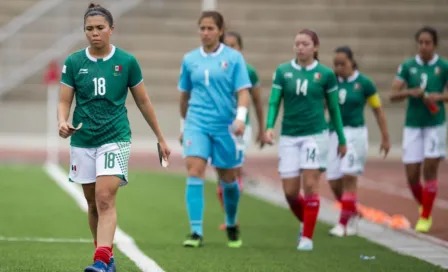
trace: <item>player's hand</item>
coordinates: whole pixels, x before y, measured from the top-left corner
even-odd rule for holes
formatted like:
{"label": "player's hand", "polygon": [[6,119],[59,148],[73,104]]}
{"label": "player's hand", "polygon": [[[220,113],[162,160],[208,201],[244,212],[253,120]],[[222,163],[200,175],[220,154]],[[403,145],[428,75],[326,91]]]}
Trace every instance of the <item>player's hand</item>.
{"label": "player's hand", "polygon": [[424,91],[424,89],[420,88],[415,88],[417,89],[413,89],[409,90],[409,96],[416,98],[418,98],[423,97]]}
{"label": "player's hand", "polygon": [[244,133],[245,127],[245,123],[243,121],[239,120],[234,120],[234,121],[232,125],[232,129],[233,133],[237,136],[242,136]]}
{"label": "player's hand", "polygon": [[183,142],[183,132],[181,132],[178,139],[181,146],[182,146]]}
{"label": "player's hand", "polygon": [[427,93],[423,95],[423,98],[425,102],[434,103],[438,102],[439,100],[440,102],[440,94],[434,93]]}
{"label": "player's hand", "polygon": [[389,139],[385,138],[383,138],[380,147],[380,154],[383,153],[384,155],[384,157],[382,158],[386,158],[390,150],[391,145],[390,144]]}
{"label": "player's hand", "polygon": [[259,130],[256,140],[256,141],[259,145],[261,150],[264,147],[265,143],[264,138],[264,134],[262,130]]}
{"label": "player's hand", "polygon": [[82,127],[82,123],[79,124],[77,128],[73,127],[73,125],[72,124],[65,121],[66,122],[60,122],[58,126],[59,134],[60,137],[64,138],[64,139],[69,137],[78,130]]}
{"label": "player's hand", "polygon": [[163,138],[160,142],[159,140],[160,150],[162,155],[163,161],[164,159],[167,163],[169,158],[169,157],[171,153],[171,149],[169,147],[166,143],[164,139]]}
{"label": "player's hand", "polygon": [[337,153],[340,158],[342,158],[346,155],[347,151],[347,146],[345,145],[338,145]]}
{"label": "player's hand", "polygon": [[274,137],[275,135],[273,129],[267,129],[265,132],[264,137],[264,141],[266,144],[273,145],[274,143]]}

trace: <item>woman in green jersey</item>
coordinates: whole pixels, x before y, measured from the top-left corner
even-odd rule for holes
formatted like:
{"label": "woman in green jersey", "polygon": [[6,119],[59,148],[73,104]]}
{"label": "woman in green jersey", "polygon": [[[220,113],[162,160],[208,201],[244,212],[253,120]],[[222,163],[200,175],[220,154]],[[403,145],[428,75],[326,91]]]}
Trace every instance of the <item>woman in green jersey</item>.
{"label": "woman in green jersey", "polygon": [[[272,144],[274,139],[274,126],[282,99],[284,106],[281,135],[279,145],[279,172],[281,177],[286,198],[292,211],[299,220],[303,222],[303,232],[301,227],[297,250],[313,250],[313,244],[312,239],[320,204],[318,192],[318,184],[322,173],[326,168],[329,137],[325,115],[325,102],[327,103],[332,122],[339,139],[338,154],[344,157],[346,150],[346,144],[338,102],[337,81],[335,74],[331,69],[319,63],[318,58],[319,40],[317,35],[312,30],[304,29],[297,34],[294,41],[295,58],[278,66],[273,76],[272,90],[269,102],[269,107],[265,137],[267,143]],[[303,179],[304,197],[300,196],[300,190],[301,174]]]}
{"label": "woman in green jersey", "polygon": [[381,101],[374,84],[369,78],[358,71],[357,64],[354,58],[352,50],[347,46],[336,48],[334,59],[334,69],[339,81],[338,91],[340,108],[344,130],[347,141],[347,155],[343,158],[339,158],[336,151],[338,144],[338,139],[333,126],[330,125],[330,149],[328,155],[328,163],[327,178],[336,197],[340,201],[342,209],[339,222],[335,227],[330,230],[331,235],[342,237],[348,235],[355,235],[357,231],[356,225],[357,205],[357,176],[363,173],[368,147],[368,133],[364,118],[364,109],[366,102],[372,109],[380,129],[382,137],[380,149],[386,156],[390,148],[389,136],[385,116],[381,105]]}
{"label": "woman in green jersey", "polygon": [[[81,184],[88,204],[88,218],[96,249],[94,256],[94,264],[84,271],[105,272],[115,271],[112,249],[117,220],[115,200],[119,186],[128,183],[128,163],[130,152],[131,132],[125,105],[127,94],[129,88],[141,112],[158,139],[163,157],[167,160],[170,153],[158,124],[154,110],[145,88],[141,71],[138,62],[131,54],[109,43],[114,28],[113,17],[108,10],[98,5],[90,4],[84,16],[84,30],[90,46],[72,54],[66,60],[62,72],[60,99],[58,109],[59,135],[65,139],[71,136],[70,159],[71,168],[69,175],[70,181]],[[76,96],[76,103],[73,115],[73,125],[68,121],[72,102]]]}
{"label": "woman in green jersey", "polygon": [[[392,85],[391,102],[397,102],[408,99],[403,136],[403,149],[402,160],[405,165],[407,180],[410,188],[419,206],[420,217],[415,228],[417,232],[428,232],[432,224],[431,212],[437,192],[439,162],[446,156],[446,139],[447,133],[445,119],[445,109],[444,104],[448,99],[448,94],[445,90],[448,79],[448,64],[446,60],[437,55],[436,50],[438,43],[438,35],[436,30],[430,27],[424,27],[417,31],[415,36],[418,54],[406,60],[399,66],[397,75]],[[420,180],[423,171],[423,187]]]}

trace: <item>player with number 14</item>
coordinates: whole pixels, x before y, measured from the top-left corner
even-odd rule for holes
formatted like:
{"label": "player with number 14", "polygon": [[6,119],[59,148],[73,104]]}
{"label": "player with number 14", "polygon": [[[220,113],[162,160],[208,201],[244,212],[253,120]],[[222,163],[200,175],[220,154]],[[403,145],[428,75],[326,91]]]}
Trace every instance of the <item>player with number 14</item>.
{"label": "player with number 14", "polygon": [[[281,101],[284,100],[284,109],[279,147],[279,170],[283,185],[285,195],[290,208],[299,221],[303,222],[300,231],[297,249],[302,251],[313,250],[312,238],[319,210],[320,202],[318,192],[318,183],[322,173],[326,168],[329,136],[327,123],[325,117],[324,101],[327,103],[339,142],[337,149],[339,155],[344,157],[346,150],[346,144],[338,102],[337,81],[335,74],[331,69],[319,63],[317,56],[319,45],[318,36],[313,31],[305,29],[299,32],[295,37],[294,46],[296,57],[290,61],[280,65],[274,73],[272,89],[270,97],[265,140],[268,144],[273,144],[274,134],[273,130]],[[301,175],[303,179],[304,198],[300,194]]]}

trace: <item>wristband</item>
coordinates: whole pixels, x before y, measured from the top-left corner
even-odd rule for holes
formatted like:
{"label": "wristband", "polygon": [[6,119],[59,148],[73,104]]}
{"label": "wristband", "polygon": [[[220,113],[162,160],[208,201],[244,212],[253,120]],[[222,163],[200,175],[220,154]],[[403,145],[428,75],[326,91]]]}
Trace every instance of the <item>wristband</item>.
{"label": "wristband", "polygon": [[248,109],[247,107],[239,106],[237,110],[236,120],[239,120],[245,122],[247,117]]}

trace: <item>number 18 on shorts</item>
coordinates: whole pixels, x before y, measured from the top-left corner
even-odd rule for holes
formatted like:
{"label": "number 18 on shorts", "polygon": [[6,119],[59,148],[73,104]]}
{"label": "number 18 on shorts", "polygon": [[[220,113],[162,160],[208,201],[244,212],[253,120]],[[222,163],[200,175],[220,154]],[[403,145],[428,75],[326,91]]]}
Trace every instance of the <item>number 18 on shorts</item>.
{"label": "number 18 on shorts", "polygon": [[119,143],[110,143],[97,148],[83,148],[71,146],[70,153],[70,167],[69,180],[79,184],[87,184],[96,182],[96,178],[99,176],[118,176],[121,180],[121,185],[127,184],[128,180],[128,164],[130,153],[130,142],[121,142]]}

